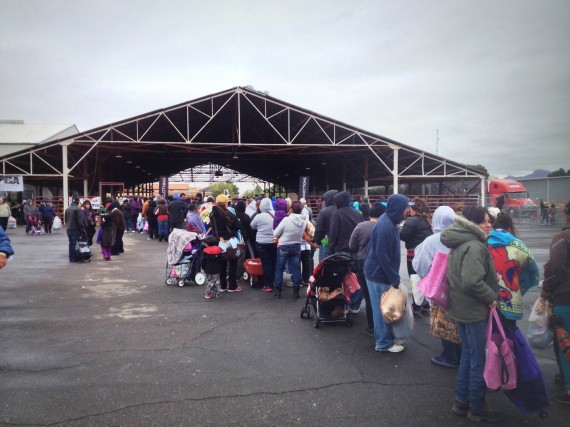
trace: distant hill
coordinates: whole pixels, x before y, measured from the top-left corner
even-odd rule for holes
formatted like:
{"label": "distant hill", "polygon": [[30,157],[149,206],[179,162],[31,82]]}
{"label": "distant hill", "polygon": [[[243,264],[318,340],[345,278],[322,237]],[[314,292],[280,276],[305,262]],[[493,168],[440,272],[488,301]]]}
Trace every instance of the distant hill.
{"label": "distant hill", "polygon": [[540,178],[544,178],[548,176],[551,172],[552,171],[542,170],[534,170],[533,172],[527,175],[523,176],[517,176],[519,177],[508,175],[505,179],[521,180],[522,179]]}

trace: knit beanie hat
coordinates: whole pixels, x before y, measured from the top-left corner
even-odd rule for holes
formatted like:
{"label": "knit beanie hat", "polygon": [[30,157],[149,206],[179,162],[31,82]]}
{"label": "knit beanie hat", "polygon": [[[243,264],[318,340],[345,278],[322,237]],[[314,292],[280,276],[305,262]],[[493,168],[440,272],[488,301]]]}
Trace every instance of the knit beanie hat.
{"label": "knit beanie hat", "polygon": [[225,206],[227,207],[229,199],[227,195],[223,194],[219,194],[216,198],[216,204]]}

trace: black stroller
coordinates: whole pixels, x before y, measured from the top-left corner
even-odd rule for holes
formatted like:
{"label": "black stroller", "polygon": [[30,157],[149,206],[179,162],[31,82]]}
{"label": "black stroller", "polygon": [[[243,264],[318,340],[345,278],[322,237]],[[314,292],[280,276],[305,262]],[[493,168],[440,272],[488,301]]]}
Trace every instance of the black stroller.
{"label": "black stroller", "polygon": [[314,269],[307,292],[307,296],[304,307],[301,312],[301,318],[311,318],[311,306],[314,311],[313,327],[318,328],[320,323],[333,323],[346,322],[347,326],[352,326],[352,321],[344,286],[345,275],[350,272],[354,260],[350,256],[338,253],[329,256],[323,259]]}

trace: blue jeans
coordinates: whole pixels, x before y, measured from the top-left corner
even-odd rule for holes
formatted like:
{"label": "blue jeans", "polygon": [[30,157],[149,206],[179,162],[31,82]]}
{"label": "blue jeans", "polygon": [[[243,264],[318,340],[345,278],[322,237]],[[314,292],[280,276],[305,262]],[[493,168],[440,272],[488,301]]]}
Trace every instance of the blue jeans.
{"label": "blue jeans", "polygon": [[80,236],[80,231],[78,230],[72,230],[68,229],[67,232],[69,243],[69,261],[72,262],[77,261],[75,252],[77,241],[79,240]]}
{"label": "blue jeans", "polygon": [[134,228],[132,220],[132,218],[130,215],[126,215],[124,216],[125,222],[125,230],[128,231],[133,230]]}
{"label": "blue jeans", "polygon": [[374,327],[374,334],[376,342],[376,350],[389,349],[394,345],[394,339],[389,326],[385,321],[380,308],[380,300],[383,294],[390,289],[391,285],[377,282],[367,279],[368,290],[370,297],[370,301],[372,308]]}
{"label": "blue jeans", "polygon": [[461,345],[442,339],[441,338],[442,349],[441,358],[445,361],[454,365],[459,365],[461,352]]}
{"label": "blue jeans", "polygon": [[326,257],[330,255],[331,255],[330,248],[328,245],[326,246],[320,246],[319,249],[319,254],[318,256],[319,262]]}
{"label": "blue jeans", "polygon": [[277,252],[275,243],[270,243],[264,244],[260,243],[256,243],[256,249],[259,256],[261,260],[263,272],[264,282],[264,286],[269,287],[273,287],[273,284],[275,276],[275,270],[277,258]]}
{"label": "blue jeans", "polygon": [[165,240],[168,236],[169,234],[169,221],[167,220],[165,221],[158,221],[158,235],[159,239],[165,238]]}
{"label": "blue jeans", "polygon": [[282,245],[277,248],[277,264],[275,274],[275,288],[282,288],[283,278],[283,274],[286,264],[288,265],[292,278],[293,285],[296,289],[300,286],[301,280],[300,250],[300,244],[293,244],[289,245]]}
{"label": "blue jeans", "polygon": [[486,339],[487,319],[473,323],[463,323],[457,322],[457,327],[462,343],[462,349],[461,358],[457,374],[457,382],[455,392],[456,399],[469,403],[472,410],[479,410],[485,406],[485,401],[486,387],[483,376],[485,360],[485,345]]}

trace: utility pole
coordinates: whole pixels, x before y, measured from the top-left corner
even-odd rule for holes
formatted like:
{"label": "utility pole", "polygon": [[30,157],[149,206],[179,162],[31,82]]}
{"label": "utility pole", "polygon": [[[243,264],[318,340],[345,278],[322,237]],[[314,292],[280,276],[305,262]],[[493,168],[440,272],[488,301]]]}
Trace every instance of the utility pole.
{"label": "utility pole", "polygon": [[436,129],[436,155],[439,155],[439,131],[440,130]]}

